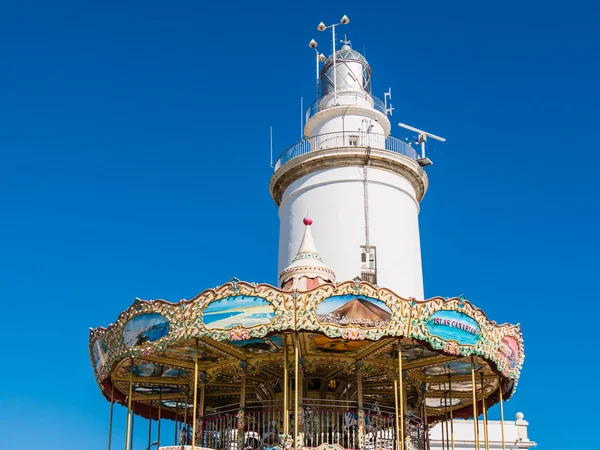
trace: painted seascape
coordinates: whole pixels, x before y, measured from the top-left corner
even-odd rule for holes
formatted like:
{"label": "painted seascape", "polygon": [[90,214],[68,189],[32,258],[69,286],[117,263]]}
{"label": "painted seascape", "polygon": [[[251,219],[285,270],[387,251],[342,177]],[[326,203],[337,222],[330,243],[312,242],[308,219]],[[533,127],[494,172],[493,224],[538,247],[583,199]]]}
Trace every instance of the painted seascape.
{"label": "painted seascape", "polygon": [[274,317],[274,310],[273,305],[263,298],[250,296],[238,295],[211,302],[203,312],[203,322],[207,328],[216,329],[228,329],[239,326],[247,328],[270,323]]}

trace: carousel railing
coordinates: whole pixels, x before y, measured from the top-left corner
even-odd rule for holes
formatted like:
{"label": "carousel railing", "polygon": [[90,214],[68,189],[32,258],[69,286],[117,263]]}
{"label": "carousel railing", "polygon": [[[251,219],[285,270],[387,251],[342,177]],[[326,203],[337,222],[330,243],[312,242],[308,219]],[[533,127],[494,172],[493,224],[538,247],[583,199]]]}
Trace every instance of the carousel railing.
{"label": "carousel railing", "polygon": [[315,448],[322,444],[337,444],[346,449],[354,449],[358,448],[358,415],[357,404],[353,401],[313,399],[304,399],[304,440],[305,446]]}
{"label": "carousel railing", "polygon": [[205,412],[203,424],[203,429],[202,446],[214,449],[237,449],[237,443],[238,415],[239,404],[232,404],[217,408],[211,409]]}
{"label": "carousel railing", "polygon": [[[303,416],[299,422],[302,426],[298,431],[304,433],[304,447],[316,448],[323,444],[339,444],[343,449],[359,449],[359,425],[358,406],[356,401],[313,399],[303,399]],[[257,449],[279,443],[284,430],[283,402],[278,401],[248,403],[244,409],[244,449]],[[206,410],[203,420],[202,446],[213,449],[238,450],[239,403]],[[366,403],[364,407],[364,450],[397,450],[395,412],[393,408],[381,405]],[[409,437],[414,449],[427,449],[427,433],[418,417],[408,414],[405,423],[405,438]],[[289,407],[289,432],[293,434],[295,416],[293,407]]]}

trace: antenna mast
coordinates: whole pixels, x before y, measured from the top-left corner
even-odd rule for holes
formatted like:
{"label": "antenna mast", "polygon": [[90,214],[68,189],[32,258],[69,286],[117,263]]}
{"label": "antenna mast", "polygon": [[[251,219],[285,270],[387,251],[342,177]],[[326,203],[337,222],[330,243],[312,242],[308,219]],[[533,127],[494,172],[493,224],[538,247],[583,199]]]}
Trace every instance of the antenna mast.
{"label": "antenna mast", "polygon": [[423,167],[427,166],[432,164],[432,161],[426,157],[425,149],[425,145],[427,141],[427,137],[437,140],[445,143],[446,139],[428,132],[424,131],[408,125],[401,123],[397,124],[401,127],[417,133],[418,133],[418,137],[416,142],[421,145],[421,158],[416,161]]}

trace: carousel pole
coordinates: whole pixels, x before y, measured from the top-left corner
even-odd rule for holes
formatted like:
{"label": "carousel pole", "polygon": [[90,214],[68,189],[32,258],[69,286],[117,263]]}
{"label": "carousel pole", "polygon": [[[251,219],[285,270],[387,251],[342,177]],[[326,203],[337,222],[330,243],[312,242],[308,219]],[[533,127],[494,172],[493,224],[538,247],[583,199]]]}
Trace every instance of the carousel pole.
{"label": "carousel pole", "polygon": [[423,399],[423,408],[424,428],[424,433],[426,437],[427,445],[426,450],[429,450],[430,445],[429,440],[427,416],[426,396],[424,394]]}
{"label": "carousel pole", "polygon": [[295,390],[294,403],[295,410],[294,411],[294,448],[298,447],[297,446],[298,440],[298,428],[299,416],[298,412],[299,408],[299,339],[296,331],[295,348],[295,375],[294,386]]}
{"label": "carousel pole", "polygon": [[287,345],[284,338],[283,353],[283,364],[284,368],[283,379],[284,388],[283,395],[283,403],[284,425],[284,435],[287,437],[289,434],[289,385],[288,356]]}
{"label": "carousel pole", "polygon": [[405,436],[404,421],[404,394],[403,379],[402,358],[402,354],[401,341],[399,337],[398,342],[398,379],[400,395],[399,394],[400,410],[400,429],[401,445],[400,449],[404,449]]}
{"label": "carousel pole", "polygon": [[184,436],[183,442],[182,445],[185,444],[187,445],[188,435],[188,418],[189,396],[189,392],[190,391],[186,392],[185,400],[186,402],[184,412],[184,419],[182,429],[184,432],[183,436]]}
{"label": "carousel pole", "polygon": [[111,401],[109,419],[109,425],[108,444],[108,450],[111,450],[112,432],[113,419],[114,401],[114,383],[115,382],[111,383]]}
{"label": "carousel pole", "polygon": [[134,408],[132,408],[131,415],[131,437],[129,450],[132,450],[133,446],[133,440],[134,422],[135,416],[134,412]]}
{"label": "carousel pole", "polygon": [[357,402],[358,424],[357,436],[358,440],[358,450],[365,450],[365,437],[366,433],[365,428],[365,421],[363,405],[363,381],[361,367],[358,362],[355,364],[356,368],[356,374]]}
{"label": "carousel pole", "polygon": [[483,372],[480,372],[481,388],[481,399],[483,416],[484,440],[485,450],[489,450],[488,428],[487,411],[485,400],[484,377]]}
{"label": "carousel pole", "polygon": [[442,450],[446,450],[445,441],[445,432],[444,423],[443,421],[440,423],[441,427],[441,444]]}
{"label": "carousel pole", "polygon": [[446,449],[448,449],[449,450],[450,446],[450,442],[448,423],[448,418],[447,397],[447,393],[445,387],[446,389],[445,383],[444,385],[444,422],[442,425],[442,429],[446,428],[445,429],[446,445]]}
{"label": "carousel pole", "polygon": [[454,440],[453,419],[453,406],[452,391],[452,387],[451,374],[448,374],[449,382],[449,397],[450,409],[449,407],[450,415],[450,423],[451,445],[451,450],[454,450]]}
{"label": "carousel pole", "polygon": [[194,387],[193,408],[193,412],[192,445],[192,449],[196,448],[195,447],[196,437],[197,400],[198,384],[198,337],[195,340],[195,364],[194,371],[195,369],[194,382]]}
{"label": "carousel pole", "polygon": [[152,408],[153,402],[154,401],[150,400],[150,408],[149,410],[150,412],[148,432],[148,448],[152,447],[151,446],[151,442],[152,422]]}
{"label": "carousel pole", "polygon": [[396,448],[400,450],[400,431],[399,410],[398,387],[398,382],[395,378],[394,383],[394,391],[395,409],[395,413],[396,443]]}
{"label": "carousel pole", "polygon": [[238,413],[237,436],[237,441],[238,449],[243,449],[244,445],[245,415],[245,410],[246,388],[246,367],[247,367],[245,362],[241,362],[240,365],[242,369],[240,392],[239,408]]}
{"label": "carousel pole", "polygon": [[179,402],[180,401],[176,400],[176,406],[174,428],[174,444],[176,447],[178,443],[177,440],[178,425],[179,413]]}
{"label": "carousel pole", "polygon": [[132,356],[131,358],[130,375],[129,379],[128,400],[127,418],[126,429],[126,435],[125,450],[129,450],[130,447],[131,437],[130,435],[132,427],[132,418],[131,414],[132,400],[133,373],[133,364],[134,360]]}
{"label": "carousel pole", "polygon": [[157,438],[158,446],[160,447],[161,422],[162,404],[162,386],[160,387],[159,396],[158,416],[157,423]]}
{"label": "carousel pole", "polygon": [[501,426],[501,430],[502,446],[502,450],[505,450],[505,443],[504,426],[504,422],[503,401],[503,392],[502,381],[500,377],[499,378],[499,394],[500,404]]}
{"label": "carousel pole", "polygon": [[476,389],[475,372],[474,357],[475,356],[471,355],[471,363],[472,387],[473,405],[474,427],[474,434],[475,446],[476,450],[480,450],[479,436],[477,418],[477,402]]}

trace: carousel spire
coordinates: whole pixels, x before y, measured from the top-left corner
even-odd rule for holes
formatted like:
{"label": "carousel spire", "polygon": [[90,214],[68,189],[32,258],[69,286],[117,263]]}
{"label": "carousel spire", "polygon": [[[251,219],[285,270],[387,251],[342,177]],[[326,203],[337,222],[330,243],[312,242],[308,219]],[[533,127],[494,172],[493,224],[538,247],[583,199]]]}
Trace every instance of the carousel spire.
{"label": "carousel spire", "polygon": [[311,227],[313,220],[309,217],[305,217],[303,221],[305,228],[304,235],[298,252],[290,265],[282,271],[279,278],[280,284],[283,289],[296,290],[308,290],[326,283],[335,283],[335,275],[333,271],[324,264],[316,248],[311,231]]}

